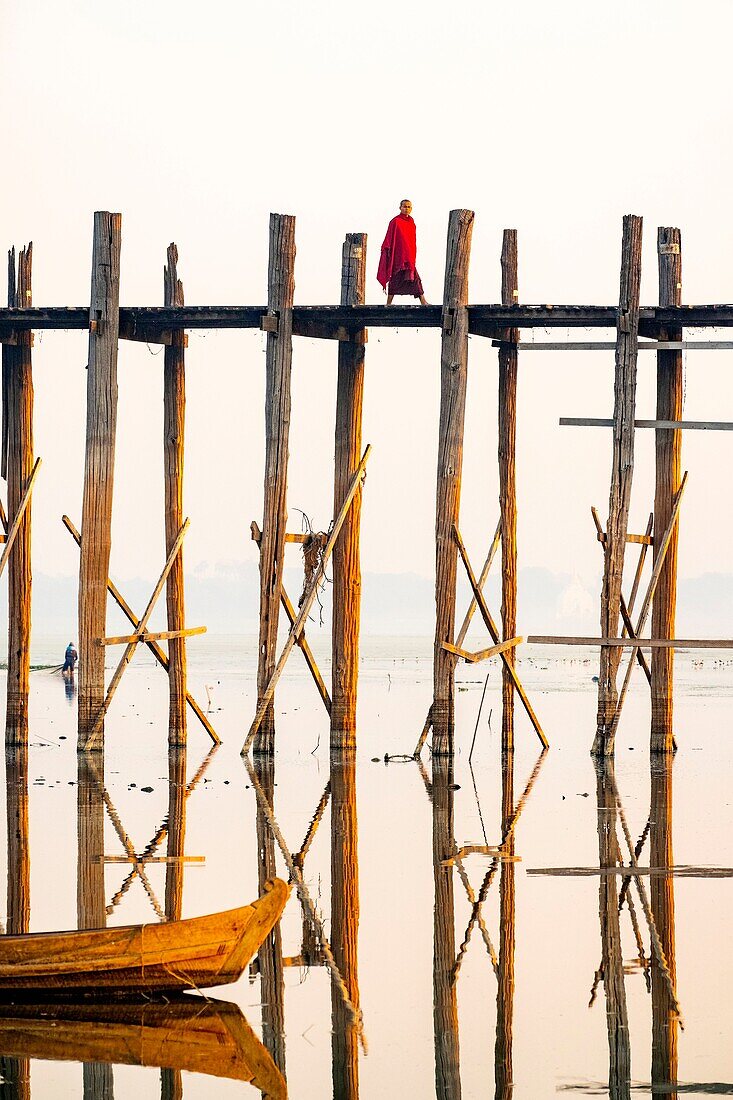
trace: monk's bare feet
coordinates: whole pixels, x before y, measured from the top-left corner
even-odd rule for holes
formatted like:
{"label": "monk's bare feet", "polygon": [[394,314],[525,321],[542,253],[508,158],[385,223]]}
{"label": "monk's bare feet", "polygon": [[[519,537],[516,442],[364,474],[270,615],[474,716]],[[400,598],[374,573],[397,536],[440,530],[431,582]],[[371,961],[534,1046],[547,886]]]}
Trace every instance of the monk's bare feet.
{"label": "monk's bare feet", "polygon": [[388,295],[387,298],[386,305],[389,306],[392,304],[394,295]]}
{"label": "monk's bare feet", "polygon": [[419,300],[421,305],[425,306],[429,305],[423,294],[419,298]]}

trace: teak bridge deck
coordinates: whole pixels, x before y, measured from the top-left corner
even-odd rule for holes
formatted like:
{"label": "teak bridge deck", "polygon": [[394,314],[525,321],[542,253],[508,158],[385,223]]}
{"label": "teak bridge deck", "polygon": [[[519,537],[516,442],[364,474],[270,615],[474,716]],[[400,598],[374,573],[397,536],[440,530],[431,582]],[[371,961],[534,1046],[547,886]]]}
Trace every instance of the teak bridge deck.
{"label": "teak bridge deck", "polygon": [[[260,329],[266,333],[265,472],[263,522],[258,531],[261,588],[257,715],[245,745],[266,756],[274,750],[274,686],[294,645],[301,647],[330,716],[332,749],[353,749],[356,742],[356,703],[360,608],[359,528],[364,469],[369,448],[362,453],[362,401],[368,328],[435,328],[441,331],[441,399],[436,500],[436,619],[433,699],[418,750],[432,727],[432,753],[451,756],[454,744],[454,677],[456,661],[498,658],[503,662],[503,699],[509,705],[517,691],[543,745],[547,741],[519,679],[514,656],[521,640],[516,629],[516,392],[521,329],[615,329],[615,343],[537,342],[532,350],[615,349],[614,411],[612,420],[563,419],[565,426],[613,427],[612,474],[606,531],[593,513],[604,559],[600,636],[601,661],[595,753],[610,755],[631,667],[639,662],[651,683],[653,750],[672,750],[672,691],[678,519],[682,490],[680,447],[682,429],[730,430],[731,424],[681,421],[683,330],[733,327],[733,304],[685,306],[681,301],[681,249],[679,229],[658,230],[659,305],[640,306],[641,217],[624,217],[619,305],[526,305],[518,302],[517,231],[505,229],[501,254],[502,300],[500,304],[468,304],[468,273],[474,216],[470,210],[453,210],[449,218],[443,303],[426,306],[365,305],[366,234],[348,234],[343,247],[339,305],[294,305],[295,218],[271,214],[267,304],[255,306],[186,306],[177,272],[177,249],[169,246],[162,306],[119,306],[121,216],[104,212],[95,213],[90,306],[33,307],[31,289],[31,247],[9,255],[8,308],[0,308],[0,342],[3,348],[2,471],[8,482],[8,514],[4,526],[15,538],[9,561],[8,741],[26,740],[30,619],[30,481],[34,466],[31,352],[34,330],[77,330],[89,333],[86,452],[79,594],[79,748],[103,747],[104,713],[136,644],[153,646],[170,679],[170,742],[185,742],[187,702],[217,740],[186,688],[185,637],[202,630],[185,628],[181,542],[185,528],[182,501],[186,329]],[[121,639],[106,638],[106,590],[117,592],[108,577],[117,403],[117,354],[119,339],[164,344],[164,431],[166,566],[142,620],[129,613],[135,632]],[[287,473],[293,336],[335,340],[338,348],[334,521],[315,549],[317,563],[297,610],[281,586],[287,515]],[[500,481],[498,533],[478,580],[458,530],[469,335],[490,338],[499,351],[498,457]],[[636,426],[656,432],[656,481],[653,521],[644,537],[627,532]],[[331,696],[304,638],[307,612],[331,553],[334,579]],[[637,353],[646,342],[657,355],[657,416],[655,421],[635,421]],[[495,624],[482,593],[498,538],[502,548],[502,624]],[[455,636],[457,561],[466,569],[473,596],[463,629]],[[478,608],[493,644],[472,653],[461,648],[469,620]],[[104,643],[123,641],[128,647],[107,696],[104,681]],[[629,605],[621,593],[626,542],[642,544]],[[636,628],[630,617],[648,547],[652,547],[654,567]],[[169,629],[154,637],[146,630],[147,616],[165,585]],[[275,652],[281,601],[291,622],[290,636],[278,662]],[[619,698],[616,680],[623,645],[632,648],[628,674]],[[513,748],[513,706],[504,705],[502,748]],[[733,347],[726,341],[699,342],[694,347]],[[589,644],[593,639],[557,638],[563,644]],[[651,644],[651,671],[639,648]],[[651,612],[651,638],[639,636]],[[168,640],[169,658],[157,645],[157,638]]]}

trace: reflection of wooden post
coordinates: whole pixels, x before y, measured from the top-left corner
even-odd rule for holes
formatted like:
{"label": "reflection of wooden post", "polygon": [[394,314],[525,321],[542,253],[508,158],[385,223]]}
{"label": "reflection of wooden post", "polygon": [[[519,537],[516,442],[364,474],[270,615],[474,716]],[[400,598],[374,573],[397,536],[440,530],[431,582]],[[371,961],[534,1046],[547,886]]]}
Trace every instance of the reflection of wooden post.
{"label": "reflection of wooden post", "polygon": [[[83,749],[104,700],[104,671],[105,649],[97,643],[106,633],[107,582],[109,571],[117,405],[117,354],[118,348],[121,215],[98,211],[94,217],[94,225],[87,388],[87,418],[79,592],[79,674],[78,719],[79,748]],[[104,749],[101,735],[94,748]]]}
{"label": "reflection of wooden post", "polygon": [[[360,616],[361,579],[359,545],[361,508],[361,491],[360,487],[345,521],[333,552],[333,610],[331,748],[338,749],[355,746]],[[334,515],[338,515],[360,461],[362,450],[362,417],[366,329],[362,329],[338,345],[338,377],[336,406]],[[360,305],[364,303],[366,271],[366,234],[348,234],[342,251],[341,305]]]}
{"label": "reflection of wooden post", "polygon": [[[356,783],[356,764],[353,752],[331,756],[331,876],[332,882],[331,945],[336,963],[345,983],[352,1005],[359,1010],[358,965],[359,893]],[[332,1067],[334,1100],[359,1100],[358,1035],[351,1012],[346,1009],[343,996],[332,977],[331,986],[332,1020]]]}
{"label": "reflection of wooden post", "polygon": [[[601,637],[617,637],[625,550],[633,470],[637,353],[639,317],[642,236],[642,218],[628,214],[623,220],[622,252],[619,307],[617,327],[614,394],[613,451],[601,603]],[[612,730],[618,698],[616,679],[621,653],[618,647],[602,646],[599,676],[597,729],[592,752],[597,755],[613,753],[613,737]]]}
{"label": "reflection of wooden post", "polygon": [[[653,950],[651,966],[652,1000],[652,1086],[666,1084],[676,1086],[678,1067],[677,1039],[678,1033],[678,1017],[670,997],[670,983],[662,972],[656,954]],[[674,866],[672,827],[672,756],[652,760],[651,773],[650,843],[650,866],[657,868],[669,868]],[[676,988],[675,902],[673,875],[658,874],[651,877],[650,884],[651,908],[669,970],[672,988]]]}
{"label": "reflection of wooden post", "polygon": [[[183,484],[185,416],[185,338],[183,330],[177,329],[172,332],[172,344],[164,349],[164,451],[166,556],[170,553],[183,523]],[[186,744],[186,642],[184,637],[169,639],[169,745]],[[183,557],[181,548],[170,570],[166,584],[168,630],[175,631],[185,629]],[[177,275],[177,246],[173,243],[168,246],[166,267],[164,271],[164,301],[166,306],[184,306],[183,286]]]}
{"label": "reflection of wooden post", "polygon": [[454,792],[450,788],[453,782],[453,767],[451,758],[436,756],[433,760],[432,805],[433,817],[434,925],[433,985],[436,1098],[440,1100],[460,1100],[461,1094],[459,1040],[456,984],[453,979],[455,956],[454,894],[452,867],[443,867],[441,862],[452,856],[455,848],[453,817]]}
{"label": "reflection of wooden post", "polygon": [[[497,1014],[495,1052],[495,1100],[513,1100],[513,1021],[515,932],[515,863],[502,859],[500,875],[500,918],[499,973],[497,991]],[[502,836],[507,835],[514,816],[514,755],[510,752],[503,756],[502,767]],[[513,830],[503,846],[508,855],[514,855],[514,834]],[[509,714],[510,722],[503,722],[503,728],[513,729],[513,714]],[[512,697],[509,704],[513,708],[514,701]],[[505,698],[504,707],[508,704]]]}
{"label": "reflection of wooden post", "polygon": [[[8,654],[6,743],[11,744],[27,743],[30,657],[31,607],[31,503],[23,514],[8,563]],[[9,530],[17,514],[34,461],[33,448],[33,391],[30,332],[19,332],[17,346],[2,349],[8,364],[3,395],[6,435],[3,439],[3,470],[7,480]],[[32,306],[31,274],[32,270],[32,243],[18,255],[17,282],[14,269],[14,249],[9,255],[8,305],[23,308]]]}
{"label": "reflection of wooden post", "polygon": [[[673,675],[674,649],[652,649],[651,662],[652,723],[651,728],[651,752],[672,752],[674,747],[673,730]],[[658,539],[666,529],[671,515],[674,497],[680,485],[681,469],[681,430],[660,429],[655,431],[656,472],[654,530]],[[652,636],[656,638],[671,638],[675,636],[675,626],[678,530],[677,524],[673,531],[655,592],[652,613]],[[682,414],[683,390],[683,354],[681,350],[657,352],[657,419],[680,421]],[[661,306],[681,305],[681,236],[678,228],[658,228],[659,301]],[[682,341],[682,327],[674,327],[659,335],[661,339]],[[654,557],[656,561],[659,549],[655,538]]]}
{"label": "reflection of wooden post", "polygon": [[[12,935],[28,933],[30,924],[30,868],[28,794],[28,751],[26,743],[6,751],[7,845],[7,933]],[[30,1100],[30,1059],[3,1057],[0,1061],[0,1071],[3,1083],[0,1094],[10,1100]]]}
{"label": "reflection of wooden post", "polygon": [[[502,579],[502,610],[503,640],[516,637],[517,571],[516,437],[517,385],[519,329],[510,329],[502,334],[504,342],[499,349],[498,435],[499,497],[501,524]],[[504,230],[501,259],[502,277],[502,304],[509,307],[518,303],[518,259],[516,230]],[[514,685],[508,669],[503,666],[502,751],[512,750],[514,745],[513,705]],[[512,666],[515,662],[515,649],[510,649],[505,656]]]}
{"label": "reflection of wooden post", "polygon": [[[295,217],[271,213],[269,250],[266,367],[265,426],[266,442],[262,539],[260,545],[260,598],[258,696],[262,698],[275,670],[277,637],[287,511],[287,475],[289,432],[291,408],[292,316],[294,291]],[[274,700],[269,706],[254,742],[254,753],[274,754]]]}
{"label": "reflection of wooden post", "polygon": [[441,393],[437,473],[436,510],[436,623],[434,653],[434,692],[431,716],[433,725],[432,750],[434,755],[452,754],[454,734],[454,676],[456,656],[442,648],[444,641],[453,644],[455,625],[457,550],[453,531],[459,520],[468,355],[468,273],[474,213],[468,210],[452,210],[450,215],[448,231],[442,320]]}
{"label": "reflection of wooden post", "polygon": [[[630,1100],[630,1046],[618,909],[618,876],[601,874],[599,882],[599,909],[602,955],[602,968],[605,996],[609,1051],[609,1093],[616,1100]],[[616,866],[618,859],[616,792],[612,760],[604,759],[596,762],[599,854],[599,866],[604,867]]]}
{"label": "reflection of wooden post", "polygon": [[[79,929],[103,928],[106,924],[104,865],[104,842],[103,757],[98,767],[93,758],[80,754],[78,758],[77,824],[78,834],[77,867],[77,924]],[[113,1100],[113,1078],[111,1065],[100,1063],[85,1063],[83,1067],[84,1100]]]}
{"label": "reflection of wooden post", "polygon": [[186,778],[186,751],[184,747],[170,747],[168,756],[169,788],[167,855],[175,860],[166,864],[165,911],[167,920],[181,920],[182,902],[184,863],[182,858],[185,852],[186,798],[187,793]]}
{"label": "reflection of wooden post", "polygon": [[[284,982],[281,931],[279,922],[260,947],[258,958],[261,986],[263,1042],[276,1065],[284,1077],[286,1070],[284,1018]],[[259,894],[263,892],[265,882],[276,875],[275,850],[275,840],[264,813],[258,806],[256,817],[256,829],[258,849],[258,878]],[[255,774],[270,808],[274,806],[274,761],[270,756],[255,761]]]}

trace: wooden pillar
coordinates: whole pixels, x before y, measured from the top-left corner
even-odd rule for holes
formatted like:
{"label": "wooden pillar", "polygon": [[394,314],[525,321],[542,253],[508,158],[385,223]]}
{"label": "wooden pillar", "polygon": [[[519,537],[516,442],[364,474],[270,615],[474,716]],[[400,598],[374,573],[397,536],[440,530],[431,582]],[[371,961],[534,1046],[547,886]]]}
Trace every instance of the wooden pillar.
{"label": "wooden pillar", "polygon": [[[184,436],[185,430],[185,337],[182,328],[172,332],[172,344],[164,349],[164,451],[166,556],[170,554],[184,520],[183,509]],[[169,639],[169,745],[186,745],[186,639],[181,637]],[[168,631],[184,630],[185,626],[183,557],[181,549],[173,563],[166,582],[167,615]],[[174,242],[167,249],[167,264],[164,270],[164,302],[166,306],[184,306],[183,286],[177,275],[178,250]]]}
{"label": "wooden pillar", "polygon": [[453,758],[438,755],[433,757],[432,794],[432,821],[434,892],[434,933],[433,976],[435,1070],[436,1100],[460,1100],[461,1092],[459,1035],[457,1004],[457,987],[453,975],[455,959],[455,925],[453,868],[443,866],[442,861],[451,857],[455,850],[454,823]]}
{"label": "wooden pillar", "polygon": [[[622,252],[616,344],[613,427],[613,450],[608,521],[606,527],[606,549],[601,600],[601,637],[618,637],[624,558],[633,471],[635,411],[642,239],[642,217],[628,215],[623,218]],[[612,726],[618,700],[616,679],[621,653],[618,647],[602,646],[600,660],[597,729],[592,751],[596,755],[613,755]]]}
{"label": "wooden pillar", "polygon": [[[356,764],[354,751],[332,755],[330,772],[331,782],[331,946],[338,969],[344,980],[352,1005],[359,1010],[358,962],[359,900],[357,805],[356,792]],[[332,978],[331,985],[332,1027],[332,1071],[334,1100],[359,1100],[359,1041],[352,1013],[347,1010],[340,990]]]}
{"label": "wooden pillar", "polygon": [[[616,1098],[630,1098],[631,1055],[619,915],[618,876],[600,874],[599,879],[599,910],[602,956],[602,964],[609,1052],[609,1096]],[[597,788],[597,821],[600,867],[613,867],[619,862],[619,848],[617,834],[616,790],[612,760],[601,759],[596,762]]]}
{"label": "wooden pillar", "polygon": [[165,901],[165,912],[167,920],[180,920],[182,915],[183,886],[185,837],[187,795],[186,774],[186,748],[181,746],[170,746],[168,756],[169,790],[167,853],[174,861],[166,864]]}
{"label": "wooden pillar", "polygon": [[[282,948],[281,926],[279,921],[259,949],[258,958],[261,986],[262,1020],[262,1041],[284,1078],[286,1074],[286,1059],[284,1013],[284,978]],[[275,840],[264,812],[258,806],[256,816],[256,832],[258,848],[258,879],[259,895],[263,892],[265,882],[277,874],[275,855]],[[274,808],[274,761],[270,756],[255,761],[255,774],[270,807]]]}
{"label": "wooden pillar", "polygon": [[[678,1018],[670,996],[669,985],[660,965],[656,952],[652,951],[651,966],[652,1026],[652,1057],[651,1076],[652,1086],[672,1086],[675,1096],[678,1071]],[[672,755],[653,758],[651,763],[650,866],[664,869],[674,867],[672,824],[673,799],[672,794]],[[651,908],[670,975],[672,987],[676,989],[676,961],[674,877],[671,873],[651,876],[649,888]]]}
{"label": "wooden pillar", "polygon": [[[497,990],[497,1013],[495,1051],[495,1100],[512,1100],[514,1095],[513,1072],[513,1016],[514,994],[515,920],[515,863],[502,859],[500,873],[500,922],[499,967]],[[514,752],[502,754],[502,836],[507,835],[514,817]],[[515,848],[513,829],[504,846],[507,855],[513,856]]]}
{"label": "wooden pillar", "polygon": [[[499,485],[502,562],[502,618],[503,640],[516,637],[517,573],[516,436],[517,378],[519,329],[508,329],[502,335],[503,343],[499,350],[498,437]],[[516,230],[506,229],[504,233],[501,258],[502,280],[502,304],[509,307],[518,303],[518,255]],[[514,684],[508,669],[502,665],[502,752],[512,751],[514,746]],[[515,662],[515,649],[510,649],[505,656],[512,666]]]}
{"label": "wooden pillar", "polygon": [[[8,660],[6,726],[6,744],[27,744],[30,656],[32,570],[31,566],[31,501],[25,511],[8,562]],[[32,337],[30,332],[20,332],[17,345],[2,349],[6,364],[3,398],[4,402],[3,470],[7,481],[8,503],[8,526],[14,522],[34,463],[33,423]],[[32,243],[19,252],[16,278],[13,249],[9,254],[8,305],[17,308],[32,307]]]}
{"label": "wooden pillar", "polygon": [[[82,750],[104,700],[104,648],[97,643],[106,633],[107,582],[109,570],[117,404],[117,367],[121,230],[121,215],[96,211],[94,219],[87,396],[87,419],[79,584],[79,652],[78,747]],[[96,750],[103,751],[102,735],[96,743]]]}
{"label": "wooden pillar", "polygon": [[[674,496],[680,486],[681,470],[681,431],[677,429],[656,429],[655,434],[656,479],[655,483],[654,532],[660,539],[670,520]],[[673,728],[673,677],[674,649],[652,649],[651,664],[651,689],[652,701],[651,752],[672,752],[674,747]],[[652,636],[656,638],[671,638],[675,636],[676,592],[679,524],[675,524],[654,595],[652,614]],[[657,419],[680,421],[682,414],[683,390],[683,354],[681,350],[657,352]],[[681,237],[679,229],[659,227],[657,242],[659,279],[659,301],[661,306],[681,305]],[[682,341],[682,327],[671,327],[660,334],[660,339]],[[654,544],[654,561],[658,554],[658,545]]]}
{"label": "wooden pillar", "polygon": [[454,684],[455,656],[442,648],[444,642],[453,643],[455,623],[457,548],[453,530],[459,519],[468,354],[468,274],[474,215],[470,210],[452,210],[449,219],[443,304],[441,366],[441,394],[436,493],[436,625],[434,649],[434,692],[432,708],[432,751],[434,755],[452,755],[454,736]]}
{"label": "wooden pillar", "polygon": [[[262,539],[260,546],[260,596],[258,701],[262,696],[275,670],[278,623],[287,515],[287,473],[289,432],[291,408],[292,316],[294,291],[295,217],[271,213],[269,236],[268,301],[266,361],[265,427],[266,442]],[[274,699],[255,737],[253,750],[255,754],[274,754]]]}
{"label": "wooden pillar", "polygon": [[[30,861],[28,795],[28,749],[27,741],[6,749],[7,873],[7,915],[6,932],[11,935],[24,934],[30,931]],[[13,1100],[30,1100],[30,1058],[3,1057],[0,1061],[3,1085],[0,1096],[7,1096]]]}
{"label": "wooden pillar", "polygon": [[[362,488],[359,488],[333,551],[332,705],[331,712],[331,749],[355,748],[361,593],[360,553],[359,548]],[[334,515],[338,515],[361,459],[362,447],[362,417],[366,329],[361,329],[347,341],[339,342],[335,434]],[[365,298],[366,262],[366,234],[348,234],[342,250],[341,305],[363,305]]]}

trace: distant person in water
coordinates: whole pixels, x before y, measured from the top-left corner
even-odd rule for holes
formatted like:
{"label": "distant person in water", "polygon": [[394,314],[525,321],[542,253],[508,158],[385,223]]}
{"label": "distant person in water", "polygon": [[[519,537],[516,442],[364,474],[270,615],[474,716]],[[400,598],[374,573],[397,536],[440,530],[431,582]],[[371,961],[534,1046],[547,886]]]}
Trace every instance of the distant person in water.
{"label": "distant person in water", "polygon": [[62,672],[64,675],[69,674],[73,676],[76,663],[78,660],[78,654],[73,642],[70,642],[66,649],[64,663],[62,668]]}
{"label": "distant person in water", "polygon": [[382,246],[377,278],[387,294],[387,306],[391,305],[395,295],[403,295],[419,298],[421,305],[427,305],[421,280],[416,267],[416,226],[411,215],[412,205],[410,199],[403,199],[400,204],[400,213],[391,220]]}

